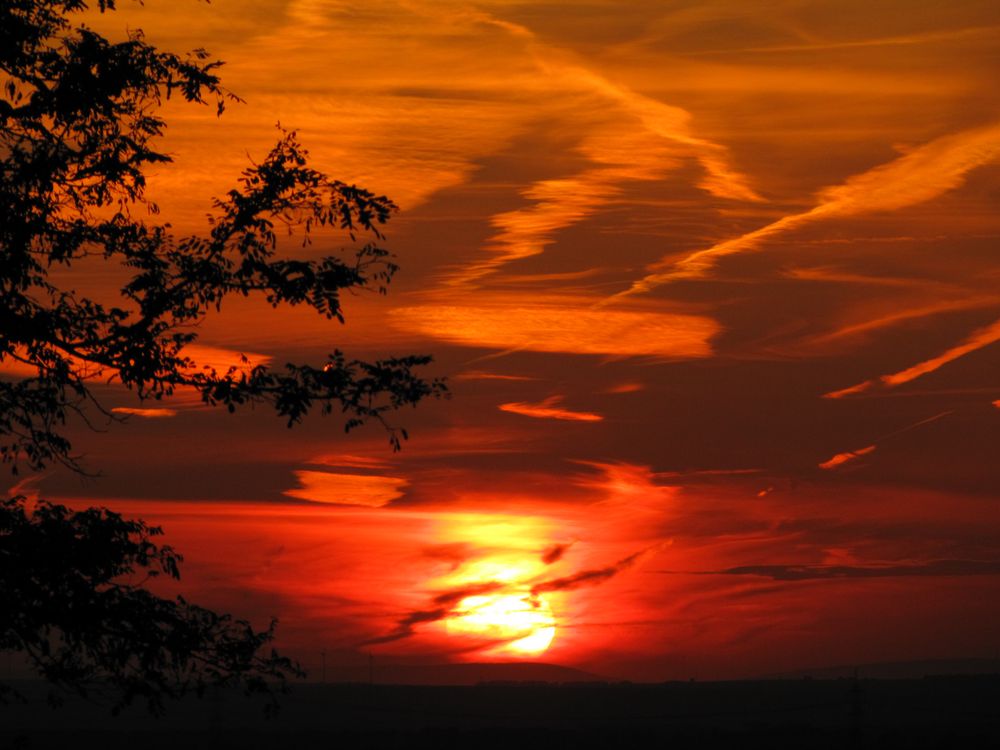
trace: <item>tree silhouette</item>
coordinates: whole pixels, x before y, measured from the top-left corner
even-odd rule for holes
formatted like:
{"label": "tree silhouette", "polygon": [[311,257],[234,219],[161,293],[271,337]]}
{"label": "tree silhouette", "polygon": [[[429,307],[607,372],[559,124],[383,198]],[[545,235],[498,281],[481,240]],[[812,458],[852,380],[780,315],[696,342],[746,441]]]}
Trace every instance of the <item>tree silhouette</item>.
{"label": "tree silhouette", "polygon": [[[153,146],[166,127],[156,108],[171,96],[222,110],[239,99],[220,84],[217,62],[202,49],[180,56],[147,45],[140,30],[115,43],[71,19],[94,3],[83,0],[5,0],[0,7],[0,361],[8,373],[0,381],[0,453],[11,466],[38,469],[54,461],[82,472],[65,432],[69,417],[121,419],[103,406],[93,390],[94,383],[116,382],[145,399],[160,400],[180,388],[195,389],[206,403],[229,408],[266,402],[292,426],[314,407],[323,413],[340,412],[347,430],[374,419],[385,427],[394,450],[407,435],[387,422],[387,413],[446,391],[440,380],[424,380],[413,371],[431,358],[417,355],[363,363],[335,350],[320,366],[289,364],[282,369],[232,366],[222,372],[200,365],[184,352],[197,336],[192,328],[232,295],[262,297],[273,306],[304,305],[343,323],[340,297],[343,290],[385,291],[397,268],[380,244],[380,228],[396,208],[389,199],[332,179],[310,167],[294,133],[285,131],[266,158],[244,170],[236,187],[215,201],[207,235],[176,237],[168,224],[147,223],[158,211],[145,195],[147,167],[171,160]],[[159,697],[234,679],[254,688],[296,670],[288,660],[257,654],[273,635],[181,601],[166,601],[122,579],[133,572],[178,574],[178,555],[149,541],[160,531],[95,508],[78,514],[44,502],[29,512],[23,498],[12,498],[0,513],[0,556],[4,602],[0,648],[22,650],[46,678],[79,690],[96,680],[122,688],[126,699],[142,695],[158,706]],[[128,273],[114,306],[57,283],[53,274],[98,259]],[[304,245],[320,226],[343,230],[355,244],[352,251],[318,258],[290,258],[279,246],[279,232],[298,232]],[[96,0],[100,12],[115,11],[115,0]]]}
{"label": "tree silhouette", "polygon": [[112,698],[115,712],[139,697],[156,713],[164,709],[164,700],[217,685],[242,685],[247,693],[265,693],[273,700],[288,676],[302,675],[296,664],[266,647],[273,637],[275,622],[258,633],[246,622],[194,605],[179,597],[174,600],[158,597],[143,587],[147,580],[163,573],[178,579],[181,557],[168,546],[158,546],[150,540],[162,530],[97,507],[79,512],[43,502],[28,512],[23,496],[0,502],[0,589],[3,593],[4,613],[0,620],[0,650],[22,651],[44,679],[88,697]]}

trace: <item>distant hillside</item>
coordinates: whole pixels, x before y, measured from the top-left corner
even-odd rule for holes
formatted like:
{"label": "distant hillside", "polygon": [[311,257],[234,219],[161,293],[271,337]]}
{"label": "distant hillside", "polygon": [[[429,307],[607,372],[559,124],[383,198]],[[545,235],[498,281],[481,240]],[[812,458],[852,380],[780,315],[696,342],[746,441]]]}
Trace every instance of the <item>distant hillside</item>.
{"label": "distant hillside", "polygon": [[559,683],[603,682],[606,678],[579,670],[552,664],[529,662],[487,663],[463,663],[420,665],[380,664],[376,661],[371,677],[367,668],[353,667],[336,667],[328,670],[327,682],[368,682],[372,676],[375,683],[383,685],[452,685],[457,686],[496,682],[534,682]]}
{"label": "distant hillside", "polygon": [[834,679],[854,676],[856,670],[859,677],[870,679],[908,679],[937,676],[978,675],[993,675],[1000,674],[1000,659],[974,658],[959,659],[922,660],[864,664],[848,666],[827,667],[798,670],[761,676],[759,679],[801,679],[807,677],[818,679]]}

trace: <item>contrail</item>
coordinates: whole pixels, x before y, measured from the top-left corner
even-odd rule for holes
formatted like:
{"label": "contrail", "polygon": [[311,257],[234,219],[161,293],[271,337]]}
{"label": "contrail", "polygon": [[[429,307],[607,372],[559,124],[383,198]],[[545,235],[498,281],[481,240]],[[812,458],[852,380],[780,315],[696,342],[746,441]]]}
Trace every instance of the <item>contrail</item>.
{"label": "contrail", "polygon": [[692,253],[678,261],[665,258],[650,268],[653,272],[633,283],[630,288],[611,297],[608,301],[646,292],[672,281],[703,277],[724,257],[758,249],[768,238],[817,221],[899,209],[925,202],[961,185],[968,171],[993,161],[1000,156],[1000,122],[943,136],[922,145],[892,161],[851,177],[841,184],[820,191],[818,204],[806,211],[789,215],[753,231]]}

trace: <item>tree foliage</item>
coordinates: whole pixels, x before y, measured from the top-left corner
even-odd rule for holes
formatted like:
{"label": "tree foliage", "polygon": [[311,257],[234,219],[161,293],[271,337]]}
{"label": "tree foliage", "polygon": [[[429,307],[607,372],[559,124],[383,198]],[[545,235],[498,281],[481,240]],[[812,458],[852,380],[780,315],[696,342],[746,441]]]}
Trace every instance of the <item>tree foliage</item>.
{"label": "tree foliage", "polygon": [[247,693],[265,693],[274,699],[276,685],[301,672],[293,662],[266,647],[274,636],[274,621],[265,631],[255,631],[249,623],[192,604],[181,598],[160,598],[144,587],[149,580],[162,574],[178,580],[181,556],[168,546],[157,546],[152,540],[163,531],[104,509],[93,508],[76,512],[61,506],[42,502],[30,510],[22,496],[0,502],[0,588],[5,602],[0,615],[0,649],[23,652],[45,680],[86,697],[112,697],[115,711],[140,698],[155,712],[163,711],[165,700],[193,692],[201,695],[211,685],[242,685]]}
{"label": "tree foliage", "polygon": [[[444,384],[415,374],[430,358],[416,355],[363,363],[335,350],[320,365],[288,364],[283,369],[201,366],[186,353],[200,322],[231,296],[259,296],[275,307],[303,305],[342,323],[341,295],[346,289],[385,292],[397,268],[381,243],[381,227],[396,209],[390,199],[329,178],[311,167],[294,133],[284,131],[267,157],[245,169],[236,186],[214,202],[206,235],[177,237],[168,223],[156,223],[157,207],[145,196],[147,169],[171,161],[155,144],[166,128],[158,107],[172,97],[222,110],[239,99],[223,87],[217,74],[221,63],[201,49],[182,56],[154,48],[137,30],[114,42],[79,22],[78,12],[116,10],[113,0],[3,0],[0,4],[0,371],[0,455],[13,465],[39,469],[55,461],[80,470],[65,430],[71,416],[115,418],[100,402],[94,386],[117,382],[147,400],[168,397],[178,388],[196,389],[206,403],[235,408],[266,402],[292,426],[311,410],[341,413],[346,430],[373,420],[385,425],[394,449],[407,434],[387,423],[387,413],[444,392]],[[274,653],[262,652],[274,634],[180,600],[161,599],[142,586],[157,573],[177,578],[179,555],[151,541],[161,531],[98,508],[80,512],[41,502],[30,512],[21,497],[0,504],[0,649],[22,650],[45,678],[84,693],[99,685],[116,689],[123,703],[140,696],[159,708],[162,698],[235,681],[254,691],[298,672],[294,664]],[[89,297],[66,285],[73,272],[94,262],[114,265],[126,274],[117,302]],[[304,245],[322,227],[344,231],[354,248],[333,255],[291,257],[278,238],[295,231]]]}
{"label": "tree foliage", "polygon": [[[70,20],[70,13],[87,8],[86,0],[10,0],[0,6],[0,248],[0,358],[32,371],[32,376],[0,384],[0,449],[5,460],[37,468],[53,460],[76,466],[64,428],[68,416],[102,408],[91,388],[95,381],[115,380],[144,398],[160,399],[182,386],[196,389],[207,403],[234,408],[251,403],[269,403],[292,425],[317,404],[322,412],[341,411],[347,430],[373,419],[387,425],[385,413],[444,391],[442,383],[419,378],[412,370],[430,358],[410,356],[366,363],[335,351],[319,366],[287,365],[283,370],[199,367],[184,351],[198,337],[192,328],[231,295],[260,295],[274,306],[305,305],[342,322],[341,295],[344,290],[369,289],[384,293],[397,268],[382,246],[380,228],[396,208],[388,198],[332,179],[310,167],[294,133],[286,133],[263,161],[245,170],[237,186],[215,202],[208,235],[175,237],[167,224],[150,224],[134,215],[157,210],[145,195],[147,167],[171,160],[154,145],[166,126],[156,109],[166,97],[179,96],[192,103],[213,102],[219,111],[236,98],[221,86],[215,62],[201,49],[184,57],[156,50],[136,31],[117,44]],[[122,288],[120,304],[111,305],[54,283],[51,272],[95,258],[120,265],[130,276]],[[317,227],[331,227],[371,238],[349,253],[315,258],[287,258],[278,248],[280,230],[302,232],[305,244]],[[396,449],[404,432],[389,428],[389,438]],[[101,10],[114,10],[114,0],[100,0]]]}

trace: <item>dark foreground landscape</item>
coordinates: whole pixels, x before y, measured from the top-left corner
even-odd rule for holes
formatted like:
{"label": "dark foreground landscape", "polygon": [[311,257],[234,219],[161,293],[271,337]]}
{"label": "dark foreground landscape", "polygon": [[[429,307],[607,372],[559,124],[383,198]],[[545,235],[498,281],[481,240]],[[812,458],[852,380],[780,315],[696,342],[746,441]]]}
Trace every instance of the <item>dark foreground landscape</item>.
{"label": "dark foreground landscape", "polygon": [[482,684],[474,686],[428,686],[341,684],[299,686],[284,700],[278,717],[265,720],[260,705],[237,694],[220,693],[174,705],[163,718],[153,718],[135,709],[113,718],[105,708],[72,700],[56,711],[46,707],[42,689],[26,685],[34,700],[28,705],[3,707],[0,748],[219,748],[404,748],[422,746],[449,748],[673,747],[725,748],[770,747],[832,748],[851,747],[985,747],[1000,744],[1000,676],[962,676],[897,680],[810,679],[725,682],[679,682],[659,684]]}

